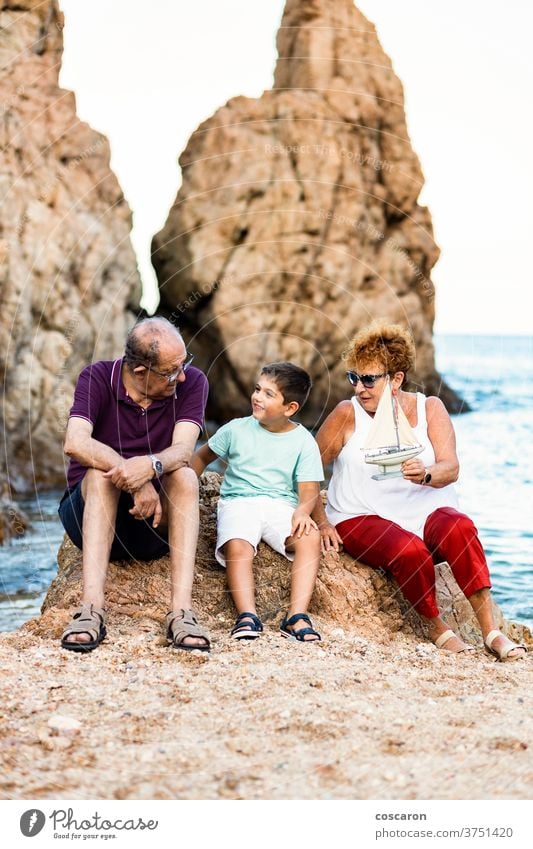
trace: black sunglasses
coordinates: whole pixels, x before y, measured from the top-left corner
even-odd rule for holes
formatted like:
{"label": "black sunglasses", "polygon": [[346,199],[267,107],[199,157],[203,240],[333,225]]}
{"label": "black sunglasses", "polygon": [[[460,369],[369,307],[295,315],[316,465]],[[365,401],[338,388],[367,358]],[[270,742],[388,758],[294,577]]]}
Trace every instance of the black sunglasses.
{"label": "black sunglasses", "polygon": [[351,385],[355,387],[359,380],[365,388],[373,388],[377,380],[387,375],[387,372],[380,374],[365,374],[361,375],[353,371],[347,371],[346,375]]}

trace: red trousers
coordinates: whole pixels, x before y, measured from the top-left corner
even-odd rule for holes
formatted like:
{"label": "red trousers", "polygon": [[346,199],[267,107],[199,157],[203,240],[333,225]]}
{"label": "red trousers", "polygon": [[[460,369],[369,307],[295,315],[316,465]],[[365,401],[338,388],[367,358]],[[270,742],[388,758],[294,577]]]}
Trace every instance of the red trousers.
{"label": "red trousers", "polygon": [[439,614],[436,601],[434,564],[444,561],[448,562],[459,586],[467,598],[481,588],[491,588],[490,579],[485,555],[477,534],[477,530],[469,517],[448,506],[434,511],[426,520],[423,540],[415,534],[405,530],[395,523],[375,515],[360,516],[340,522],[336,528],[343,541],[344,549],[361,563],[391,572],[404,596],[421,615],[428,618],[436,618]]}

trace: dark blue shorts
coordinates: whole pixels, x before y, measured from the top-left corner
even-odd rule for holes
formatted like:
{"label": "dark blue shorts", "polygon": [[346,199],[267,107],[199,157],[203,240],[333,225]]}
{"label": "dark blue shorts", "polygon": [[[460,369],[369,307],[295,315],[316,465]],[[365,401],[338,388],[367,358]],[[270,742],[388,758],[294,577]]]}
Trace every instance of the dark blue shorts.
{"label": "dark blue shorts", "polygon": [[[133,499],[129,493],[121,492],[118,504],[115,532],[110,555],[110,560],[136,560],[145,561],[157,559],[169,553],[169,549],[166,528],[153,529],[152,524],[152,517],[148,520],[137,520],[128,512],[133,505]],[[72,541],[79,549],[83,549],[82,532],[84,505],[80,482],[74,488],[66,490],[61,500],[58,510],[60,519],[68,535]]]}

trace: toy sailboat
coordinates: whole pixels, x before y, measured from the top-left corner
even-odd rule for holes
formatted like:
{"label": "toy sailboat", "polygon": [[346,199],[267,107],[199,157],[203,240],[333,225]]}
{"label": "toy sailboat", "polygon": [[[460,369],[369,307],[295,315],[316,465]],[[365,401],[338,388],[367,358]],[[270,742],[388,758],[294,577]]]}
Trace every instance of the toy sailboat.
{"label": "toy sailboat", "polygon": [[404,461],[419,455],[423,450],[398,401],[397,391],[391,389],[390,380],[387,376],[387,381],[378,405],[372,425],[363,448],[365,462],[375,464],[379,467],[379,473],[371,476],[375,480],[382,480],[402,476],[401,465]]}

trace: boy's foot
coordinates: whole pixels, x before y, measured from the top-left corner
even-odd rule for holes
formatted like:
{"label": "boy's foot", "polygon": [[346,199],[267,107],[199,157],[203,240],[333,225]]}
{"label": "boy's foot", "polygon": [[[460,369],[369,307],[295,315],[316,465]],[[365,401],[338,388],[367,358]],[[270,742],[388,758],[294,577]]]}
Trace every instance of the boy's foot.
{"label": "boy's foot", "polygon": [[261,621],[255,613],[249,612],[243,612],[238,615],[230,634],[234,639],[243,640],[252,640],[258,638],[263,631],[263,626]]}
{"label": "boy's foot", "polygon": [[312,627],[312,623],[309,617],[306,613],[297,613],[290,617],[285,617],[280,626],[280,632],[283,636],[305,642],[316,642],[321,640],[320,634]]}

